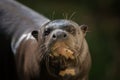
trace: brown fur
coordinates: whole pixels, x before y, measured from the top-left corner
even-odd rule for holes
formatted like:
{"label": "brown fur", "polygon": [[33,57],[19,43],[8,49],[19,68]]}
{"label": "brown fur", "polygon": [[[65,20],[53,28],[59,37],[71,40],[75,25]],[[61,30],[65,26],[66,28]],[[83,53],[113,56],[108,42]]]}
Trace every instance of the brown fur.
{"label": "brown fur", "polygon": [[39,71],[38,73],[39,69],[39,65],[37,57],[38,56],[37,52],[36,48],[37,50],[38,45],[36,40],[34,39],[35,40],[28,39],[30,40],[26,40],[24,39],[21,43],[20,47],[18,49],[16,56],[16,61],[19,75],[22,75],[19,77],[23,79],[21,80],[31,80],[29,78],[31,77],[29,76],[34,76],[38,75]]}
{"label": "brown fur", "polygon": [[[69,21],[67,22],[71,22],[72,25],[75,26],[76,31],[75,32],[74,34],[68,33],[69,37],[68,39],[64,40],[64,41],[68,47],[69,46],[75,53],[74,55],[76,59],[74,60],[70,60],[70,62],[66,60],[66,63],[71,65],[67,67],[72,67],[75,69],[69,69],[73,72],[74,70],[77,72],[74,72],[74,75],[69,75],[68,79],[63,76],[60,76],[51,71],[51,65],[49,68],[49,60],[50,60],[48,55],[50,47],[49,44],[54,44],[51,41],[51,37],[49,36],[53,34],[52,33],[47,37],[43,36],[44,28],[47,26],[42,27],[39,31],[38,29],[38,39],[34,38],[30,39],[26,39],[26,37],[21,43],[17,50],[16,58],[17,68],[19,74],[18,74],[21,80],[88,80],[89,72],[91,64],[91,60],[89,51],[87,43],[85,39],[85,35],[86,33],[85,29],[86,28],[82,29],[83,25],[82,26],[78,26],[76,23]],[[66,71],[70,70],[68,69],[66,69]],[[52,61],[50,65],[53,63]],[[52,67],[54,68],[56,65]],[[66,73],[68,74],[68,72],[65,72]],[[71,64],[74,64],[74,67],[73,65]],[[59,66],[62,67],[62,65]],[[72,62],[76,61],[73,63]],[[50,26],[49,24],[48,26]],[[64,24],[63,25],[64,27]]]}

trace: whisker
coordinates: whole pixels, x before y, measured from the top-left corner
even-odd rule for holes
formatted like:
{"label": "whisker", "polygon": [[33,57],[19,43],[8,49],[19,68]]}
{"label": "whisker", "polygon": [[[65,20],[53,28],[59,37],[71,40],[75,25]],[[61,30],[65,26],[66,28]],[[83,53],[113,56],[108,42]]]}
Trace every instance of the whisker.
{"label": "whisker", "polygon": [[68,14],[66,13],[64,13],[62,14],[64,19],[68,19]]}
{"label": "whisker", "polygon": [[44,49],[45,51],[45,45],[43,44],[44,45],[40,45],[39,50],[40,48],[38,56],[40,60],[41,61],[44,57],[45,53]]}
{"label": "whisker", "polygon": [[73,12],[69,18],[70,21],[76,13],[77,12]]}
{"label": "whisker", "polygon": [[68,19],[68,14],[66,12],[65,19]]}
{"label": "whisker", "polygon": [[76,56],[75,61],[76,65],[79,65],[79,58],[78,57],[80,56]]}
{"label": "whisker", "polygon": [[45,60],[46,67],[49,73],[50,73],[49,66],[48,61],[49,63],[49,57],[46,57]]}
{"label": "whisker", "polygon": [[64,19],[65,19],[65,13],[62,14]]}
{"label": "whisker", "polygon": [[55,12],[54,10],[51,17],[51,20],[54,20]]}

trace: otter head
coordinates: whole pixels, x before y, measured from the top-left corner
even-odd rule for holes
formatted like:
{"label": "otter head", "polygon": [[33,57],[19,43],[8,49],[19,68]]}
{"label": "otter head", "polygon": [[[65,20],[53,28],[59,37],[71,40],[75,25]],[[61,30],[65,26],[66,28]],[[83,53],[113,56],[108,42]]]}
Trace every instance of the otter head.
{"label": "otter head", "polygon": [[43,59],[48,73],[52,76],[65,78],[70,78],[75,76],[79,74],[80,73],[80,69],[81,65],[79,57],[81,48],[82,48],[82,44],[84,40],[85,32],[86,34],[87,27],[86,25],[82,25],[80,26],[76,23],[72,21],[68,20],[56,20],[49,22],[41,27],[40,35],[43,37],[39,38],[39,34],[37,32],[33,31],[38,34],[38,37],[36,37],[36,34],[34,35],[33,33],[33,35],[41,44],[38,45],[42,48],[40,48],[40,53]]}

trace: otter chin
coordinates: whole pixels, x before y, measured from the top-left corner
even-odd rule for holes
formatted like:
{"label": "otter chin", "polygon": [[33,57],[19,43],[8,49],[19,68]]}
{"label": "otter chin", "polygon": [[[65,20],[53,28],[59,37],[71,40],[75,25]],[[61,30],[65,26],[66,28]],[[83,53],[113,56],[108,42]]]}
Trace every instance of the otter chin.
{"label": "otter chin", "polygon": [[47,58],[48,60],[49,58],[48,63],[46,60],[46,64],[48,65],[46,65],[48,68],[49,73],[55,76],[63,77],[68,76],[75,76],[77,73],[77,69],[76,71],[77,66],[80,67],[77,62],[76,59],[77,61],[77,57],[75,56],[75,52],[71,50],[69,46],[64,43],[66,42],[62,41],[60,41],[56,42],[52,47],[51,45],[51,50]]}

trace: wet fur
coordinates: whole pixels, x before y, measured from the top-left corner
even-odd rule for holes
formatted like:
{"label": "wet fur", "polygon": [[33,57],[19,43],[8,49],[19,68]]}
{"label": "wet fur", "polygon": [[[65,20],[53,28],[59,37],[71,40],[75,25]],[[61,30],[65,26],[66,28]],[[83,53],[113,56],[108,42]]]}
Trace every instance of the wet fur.
{"label": "wet fur", "polygon": [[[1,33],[10,38],[6,41],[10,43],[6,43],[7,46],[9,46],[9,50],[11,51],[11,55],[13,53],[11,49],[11,43],[13,43],[12,47],[14,48],[14,46],[21,36],[25,34],[31,34],[31,36],[28,38],[27,36],[23,39],[22,40],[17,48],[15,48],[16,52],[14,56],[15,56],[15,60],[17,68],[17,72],[20,80],[87,80],[91,63],[91,61],[89,51],[85,38],[85,33],[77,27],[76,30],[79,30],[77,35],[75,37],[71,36],[67,42],[67,44],[75,51],[80,53],[77,55],[76,56],[77,60],[76,61],[80,61],[79,63],[81,70],[79,74],[69,79],[65,79],[60,77],[55,77],[51,75],[51,72],[48,72],[49,67],[45,65],[49,63],[49,59],[47,58],[50,50],[49,49],[49,45],[51,42],[49,38],[47,39],[45,38],[43,34],[45,26],[48,24],[49,24],[50,20],[26,7],[12,0],[1,0],[0,3],[0,30],[2,31]],[[38,31],[38,39],[35,38],[32,34],[32,30],[33,31],[36,30]],[[77,26],[79,26],[75,23],[71,21],[68,21],[68,25],[69,23],[74,25]],[[71,40],[73,42],[75,41],[75,43],[73,44],[71,44]],[[60,23],[64,23],[65,19]],[[75,45],[77,46],[75,47],[71,47],[74,45]],[[76,41],[75,40],[76,37],[78,41]],[[5,4],[7,5],[2,5]],[[76,44],[81,44],[79,45]],[[33,14],[34,12],[34,16]],[[45,24],[46,22],[47,24]],[[13,58],[12,60],[14,60]],[[75,62],[77,63],[79,62]],[[17,14],[14,14],[15,13]],[[46,25],[43,25],[44,24]]]}
{"label": "wet fur", "polygon": [[[56,75],[52,73],[50,69],[51,69],[49,65],[49,56],[48,56],[50,52],[50,46],[51,42],[53,44],[50,39],[50,36],[47,37],[47,39],[44,35],[45,25],[39,30],[38,31],[38,40],[34,38],[26,40],[25,38],[23,41],[22,41],[20,46],[17,51],[16,58],[17,63],[19,63],[17,67],[18,67],[18,71],[22,71],[17,73],[22,73],[20,75],[21,80],[30,80],[34,79],[51,80],[87,80],[88,77],[91,64],[90,54],[89,51],[87,43],[85,39],[85,33],[81,30],[79,25],[77,25],[74,23],[70,22],[75,26],[76,25],[76,33],[74,36],[69,34],[70,36],[68,40],[64,42],[68,43],[66,44],[69,46],[78,54],[75,54],[75,61],[76,69],[78,69],[78,74],[73,77],[67,78],[69,79],[65,78],[65,79]],[[33,37],[32,34],[31,37]],[[70,43],[73,42],[73,44]],[[79,66],[79,68],[76,67]],[[62,64],[64,64],[63,62]],[[61,58],[62,60],[62,57]]]}

